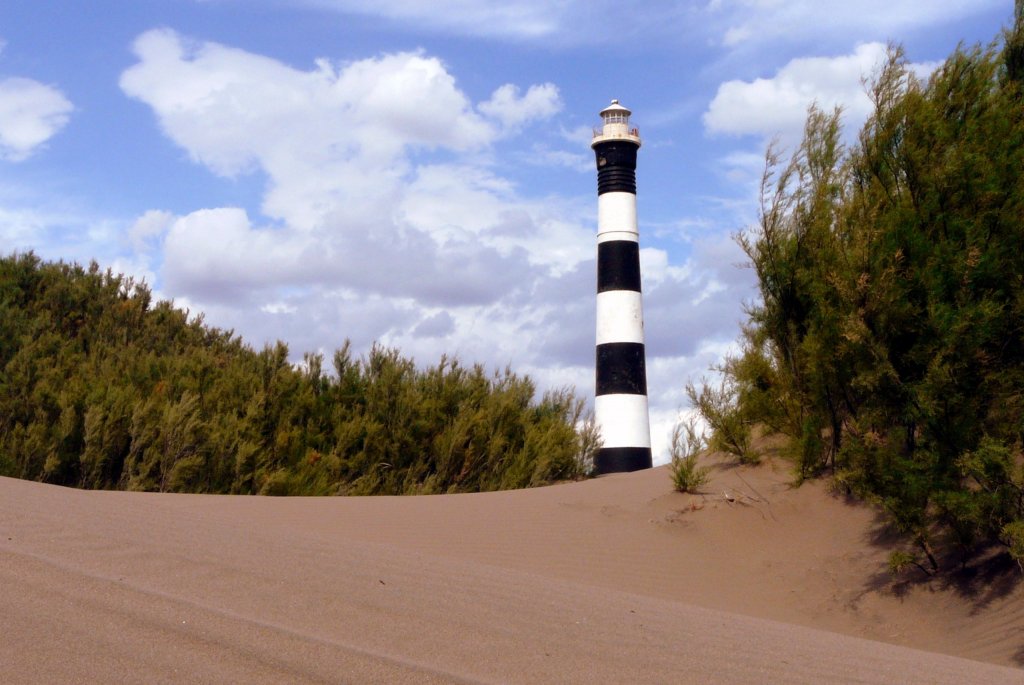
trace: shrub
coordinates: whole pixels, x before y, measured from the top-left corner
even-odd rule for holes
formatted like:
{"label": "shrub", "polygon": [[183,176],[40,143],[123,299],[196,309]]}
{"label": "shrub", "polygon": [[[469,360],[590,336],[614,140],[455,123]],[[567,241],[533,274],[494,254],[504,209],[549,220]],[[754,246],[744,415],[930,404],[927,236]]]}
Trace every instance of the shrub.
{"label": "shrub", "polygon": [[750,464],[758,463],[760,458],[757,452],[752,448],[750,423],[744,414],[744,406],[738,401],[736,385],[725,377],[718,388],[703,382],[700,391],[692,384],[687,384],[686,390],[693,407],[698,410],[713,432],[707,444],[711,449],[728,453],[737,457],[741,463]]}
{"label": "shrub", "polygon": [[677,423],[673,430],[670,449],[671,458],[670,471],[675,489],[680,492],[694,492],[709,480],[709,467],[698,466],[697,459],[699,455],[706,447],[706,439],[703,433],[697,434],[696,421],[692,416],[688,421]]}

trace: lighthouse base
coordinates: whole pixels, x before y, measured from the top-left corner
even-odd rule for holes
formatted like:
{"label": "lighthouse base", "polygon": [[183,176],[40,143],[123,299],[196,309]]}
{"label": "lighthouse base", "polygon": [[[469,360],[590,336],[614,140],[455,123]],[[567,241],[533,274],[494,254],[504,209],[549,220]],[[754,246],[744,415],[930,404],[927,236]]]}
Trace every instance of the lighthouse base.
{"label": "lighthouse base", "polygon": [[614,447],[600,449],[594,459],[594,475],[622,472],[630,472],[645,469],[652,467],[652,453],[650,447]]}

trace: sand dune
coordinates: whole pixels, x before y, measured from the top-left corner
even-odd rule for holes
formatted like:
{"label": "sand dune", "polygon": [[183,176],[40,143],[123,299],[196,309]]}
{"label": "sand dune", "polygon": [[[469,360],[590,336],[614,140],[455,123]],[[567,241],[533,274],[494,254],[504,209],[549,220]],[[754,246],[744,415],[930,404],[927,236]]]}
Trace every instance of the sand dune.
{"label": "sand dune", "polygon": [[129,682],[363,683],[367,682],[934,683],[1024,683],[1024,592],[1017,567],[992,570],[986,578],[954,586],[895,584],[884,572],[885,549],[872,543],[880,531],[872,511],[832,498],[819,483],[791,489],[784,471],[718,466],[704,496],[674,494],[665,468],[525,491],[411,498],[266,498],[79,491],[0,478],[0,683]]}

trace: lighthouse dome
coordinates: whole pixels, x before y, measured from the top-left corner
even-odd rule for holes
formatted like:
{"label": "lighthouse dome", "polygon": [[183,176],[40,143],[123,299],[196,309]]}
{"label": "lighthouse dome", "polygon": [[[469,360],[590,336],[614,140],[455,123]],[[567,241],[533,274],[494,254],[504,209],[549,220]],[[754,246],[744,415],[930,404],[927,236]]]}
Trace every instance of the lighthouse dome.
{"label": "lighthouse dome", "polygon": [[592,140],[591,147],[610,141],[625,141],[640,147],[639,130],[630,124],[631,110],[620,104],[618,100],[614,98],[609,106],[600,111],[600,115],[602,120],[600,129],[595,129]]}
{"label": "lighthouse dome", "polygon": [[601,111],[600,115],[605,123],[623,123],[628,122],[628,119],[631,114],[631,110],[621,105],[617,99],[613,99],[610,105]]}

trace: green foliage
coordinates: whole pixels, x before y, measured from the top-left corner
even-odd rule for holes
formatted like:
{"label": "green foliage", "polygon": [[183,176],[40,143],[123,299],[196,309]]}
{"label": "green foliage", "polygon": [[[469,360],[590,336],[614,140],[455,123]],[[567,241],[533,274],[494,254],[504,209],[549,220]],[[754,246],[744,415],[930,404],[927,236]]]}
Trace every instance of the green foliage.
{"label": "green foliage", "polygon": [[900,550],[895,550],[888,556],[888,564],[889,572],[893,575],[899,575],[910,566],[916,563],[916,557],[906,551]]}
{"label": "green foliage", "polygon": [[904,550],[896,550],[891,552],[888,558],[888,567],[890,574],[897,576],[902,574],[911,567],[915,567],[927,576],[934,575],[934,571],[930,570],[920,563],[919,558],[915,555]]}
{"label": "green foliage", "polygon": [[1003,527],[1001,534],[1004,542],[1007,546],[1011,555],[1024,571],[1024,521],[1015,521]]}
{"label": "green foliage", "polygon": [[737,387],[726,378],[717,388],[704,382],[699,390],[691,383],[687,384],[686,391],[693,407],[697,409],[713,431],[708,446],[713,450],[726,452],[737,457],[741,463],[757,463],[760,457],[751,445],[751,427],[744,406],[737,401]]}
{"label": "green foliage", "polygon": [[[774,149],[768,151],[758,228],[738,236],[759,281],[761,301],[748,309],[740,356],[724,363],[722,386],[689,393],[713,429],[712,443],[740,454],[742,425],[762,424],[786,435],[801,478],[831,470],[847,489],[880,505],[896,528],[906,534],[935,570],[942,547],[956,549],[965,557],[980,544],[999,543],[1021,552],[1020,524],[1024,519],[1024,251],[1020,250],[1024,212],[1024,109],[1021,105],[1023,18],[1018,2],[1017,20],[1001,47],[958,49],[926,83],[916,80],[897,47],[869,87],[875,109],[853,146],[843,147],[839,113],[810,109],[802,144],[785,164]],[[893,563],[901,568],[912,562],[897,553]]]}
{"label": "green foliage", "polygon": [[670,472],[675,489],[680,492],[695,492],[709,480],[709,468],[699,466],[697,462],[698,456],[707,446],[705,435],[697,432],[695,419],[691,417],[687,421],[678,423],[674,426],[670,446]]}
{"label": "green foliage", "polygon": [[396,350],[375,345],[365,359],[353,359],[348,341],[333,354],[334,376],[324,371],[322,355],[306,353],[301,364],[291,364],[287,346],[279,342],[255,352],[231,332],[215,329],[164,301],[154,304],[147,286],[98,268],[44,263],[31,253],[0,259],[0,474],[89,488],[260,494],[387,494],[461,492],[524,487],[585,475],[599,444],[593,422],[583,416],[583,402],[567,389],[536,398],[534,382],[507,369],[493,374],[443,357],[437,365],[421,369]]}

